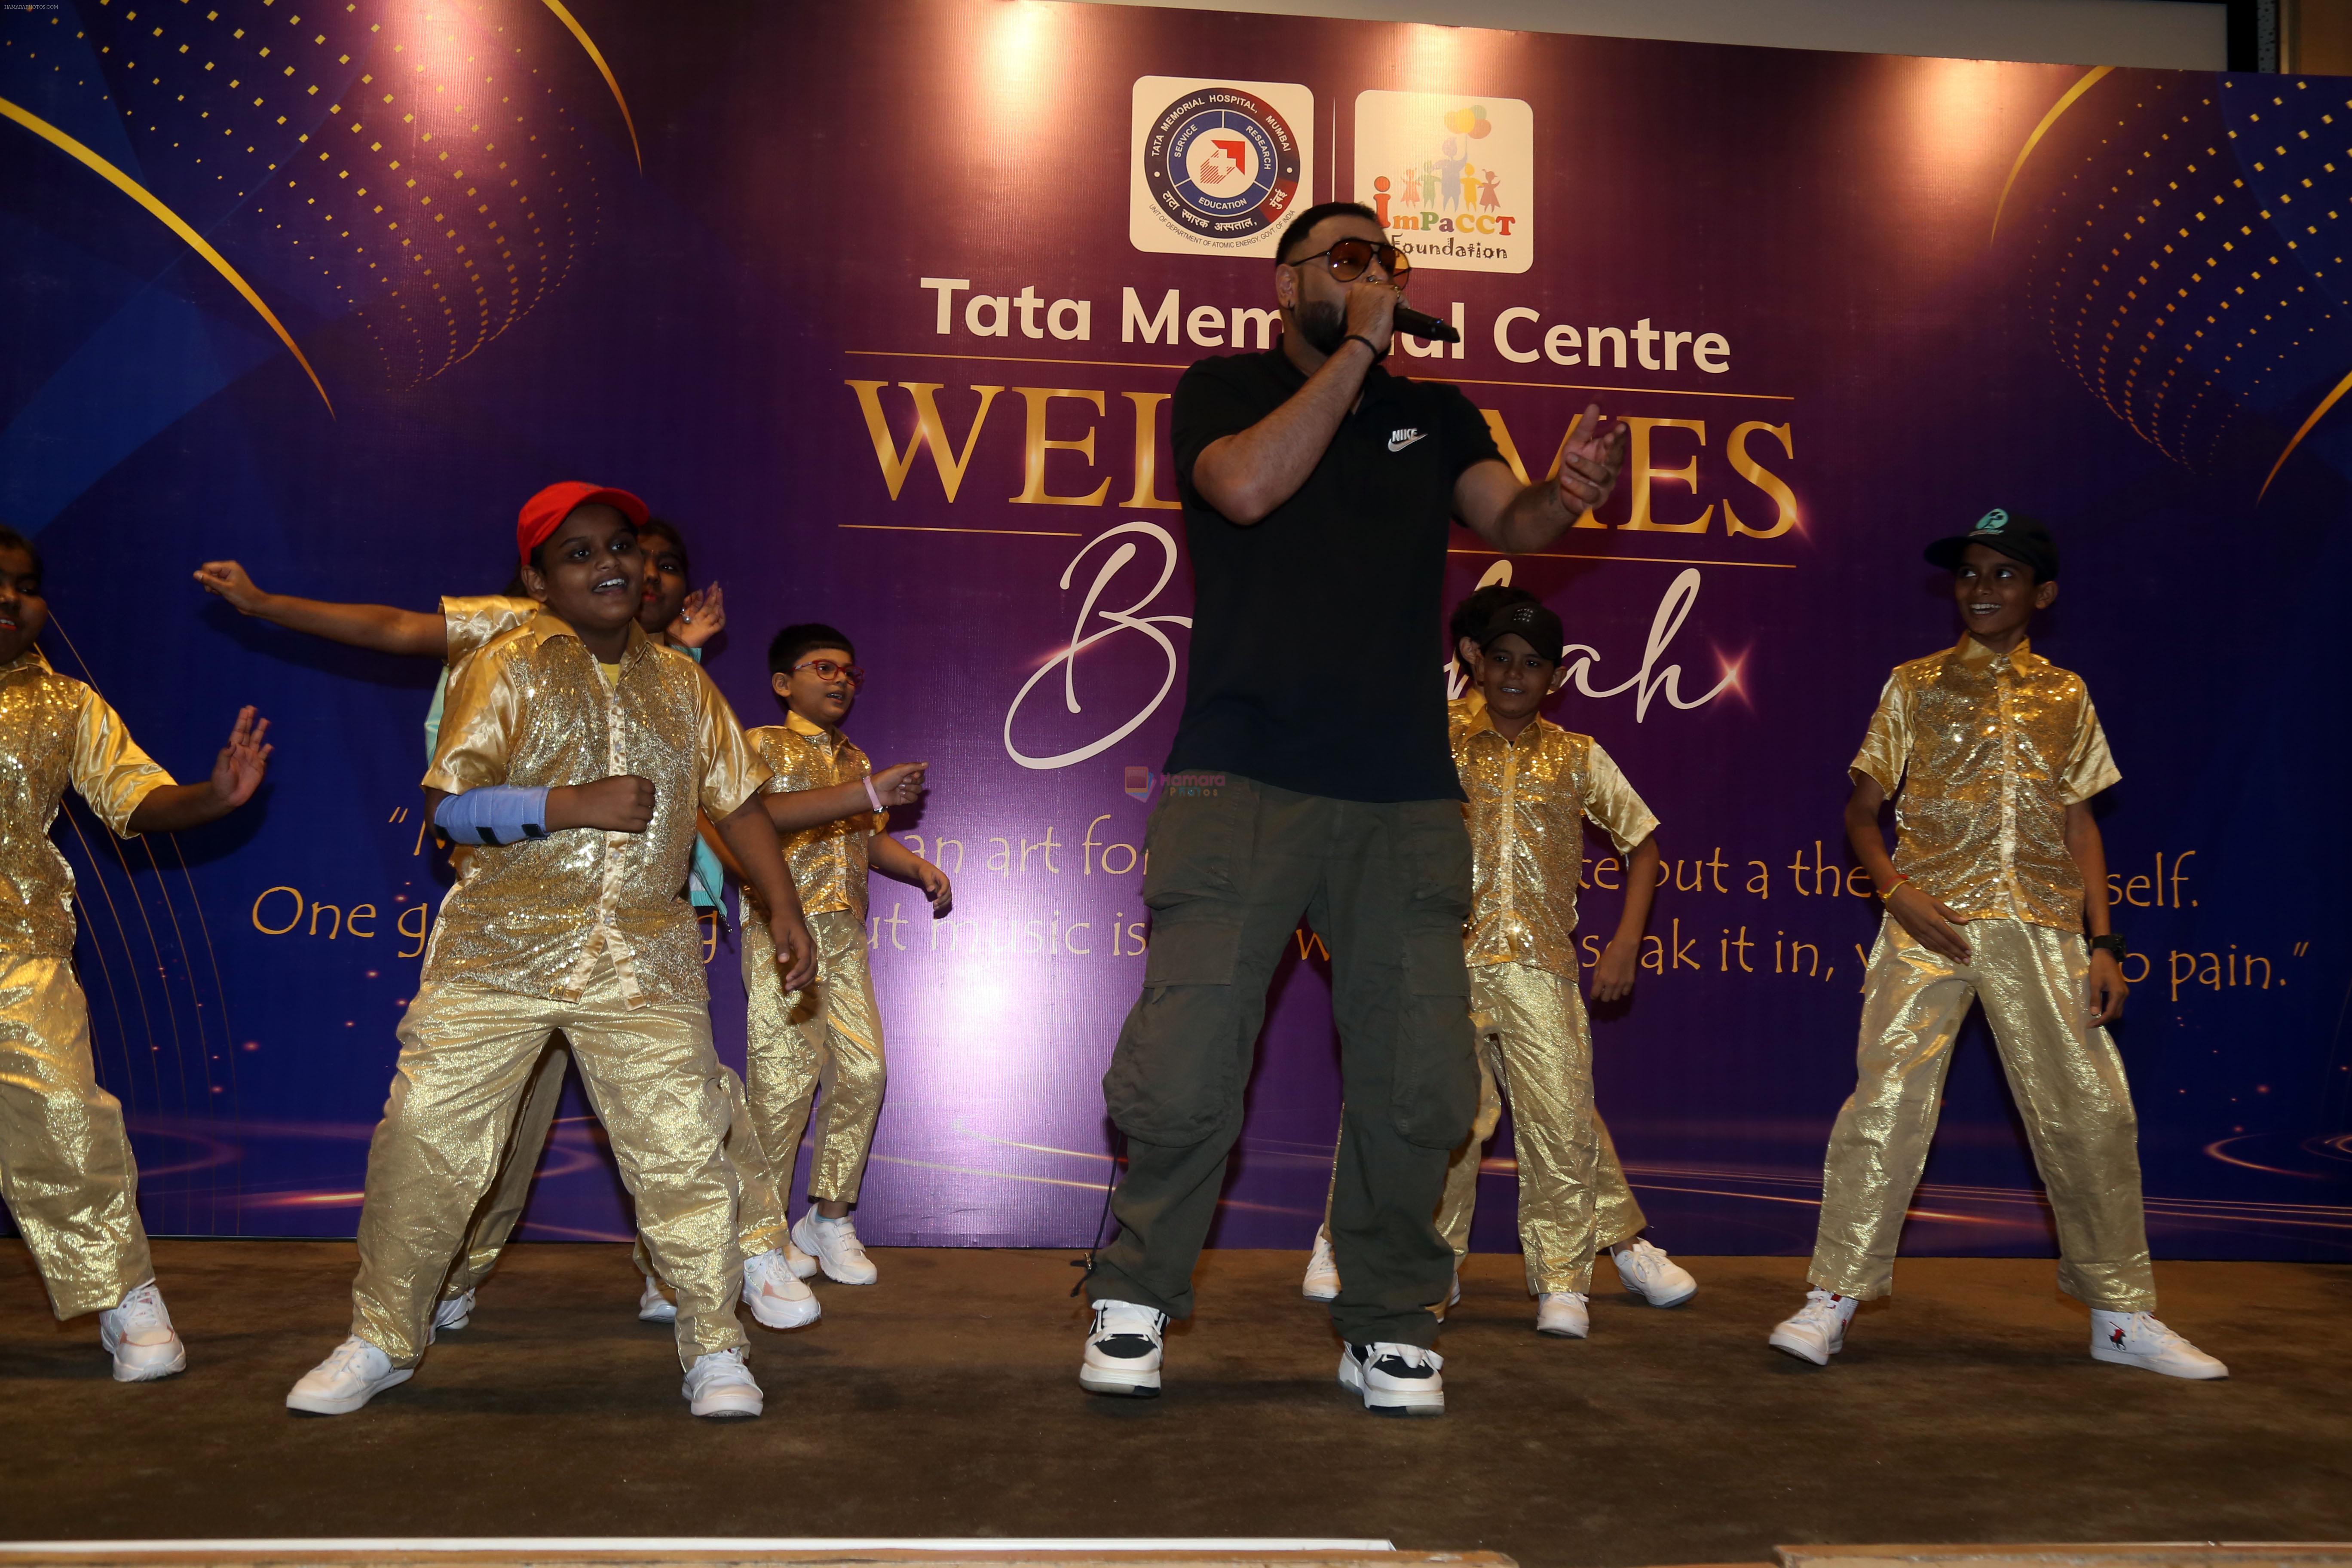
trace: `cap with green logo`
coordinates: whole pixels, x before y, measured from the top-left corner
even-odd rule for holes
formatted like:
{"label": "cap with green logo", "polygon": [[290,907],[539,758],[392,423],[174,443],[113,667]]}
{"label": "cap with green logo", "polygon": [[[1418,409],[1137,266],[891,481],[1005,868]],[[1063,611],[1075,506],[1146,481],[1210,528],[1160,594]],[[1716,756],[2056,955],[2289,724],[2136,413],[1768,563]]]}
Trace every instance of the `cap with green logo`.
{"label": "cap with green logo", "polygon": [[1981,516],[1967,534],[1938,539],[1926,548],[1925,556],[1931,564],[1945,570],[1958,570],[1969,545],[1979,543],[2031,567],[2039,582],[2055,580],[2059,574],[2059,550],[2047,526],[2032,517],[1997,508]]}

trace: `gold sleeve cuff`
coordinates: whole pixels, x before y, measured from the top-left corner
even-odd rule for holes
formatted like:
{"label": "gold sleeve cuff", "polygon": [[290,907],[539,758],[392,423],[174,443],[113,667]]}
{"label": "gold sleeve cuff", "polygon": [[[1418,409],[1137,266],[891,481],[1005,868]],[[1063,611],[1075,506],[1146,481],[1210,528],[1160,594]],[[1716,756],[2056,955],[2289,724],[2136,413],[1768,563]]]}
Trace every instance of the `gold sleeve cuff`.
{"label": "gold sleeve cuff", "polygon": [[137,745],[119,714],[94,691],[84,685],[72,763],[73,786],[115,834],[134,837],[128,824],[141,803],[153,791],[176,782]]}
{"label": "gold sleeve cuff", "polygon": [[1582,808],[1586,816],[1607,832],[1621,855],[1629,855],[1654,832],[1659,822],[1597,740],[1589,744]]}
{"label": "gold sleeve cuff", "polygon": [[701,808],[714,824],[726,818],[771,784],[770,769],[753,751],[725,698],[697,665],[698,746],[702,763]]}
{"label": "gold sleeve cuff", "polygon": [[1895,793],[1903,780],[1912,747],[1908,711],[1898,679],[1889,677],[1871,721],[1862,748],[1850,764],[1850,771],[1873,778],[1889,796]]}
{"label": "gold sleeve cuff", "polygon": [[2113,761],[2104,730],[2086,694],[2083,700],[2082,721],[2074,752],[2058,784],[2061,801],[2069,805],[2083,803],[2119,782],[2122,774]]}
{"label": "gold sleeve cuff", "polygon": [[424,786],[453,794],[505,783],[520,715],[520,698],[510,674],[511,660],[501,652],[488,657],[469,658],[454,671],[447,691],[436,757],[422,782]]}

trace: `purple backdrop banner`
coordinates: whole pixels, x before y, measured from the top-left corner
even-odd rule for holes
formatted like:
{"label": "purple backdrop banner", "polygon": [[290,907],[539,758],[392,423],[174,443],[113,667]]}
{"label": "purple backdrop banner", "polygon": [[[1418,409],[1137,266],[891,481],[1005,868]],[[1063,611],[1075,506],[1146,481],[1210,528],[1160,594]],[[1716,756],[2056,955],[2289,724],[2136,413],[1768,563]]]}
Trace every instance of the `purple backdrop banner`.
{"label": "purple backdrop banner", "polygon": [[[1634,422],[1632,467],[1613,502],[1541,554],[1504,560],[1456,530],[1447,595],[1506,575],[1560,611],[1574,647],[1555,720],[1600,737],[1661,816],[1665,868],[1636,996],[1596,1019],[1599,1100],[1659,1234],[1682,1252],[1801,1252],[1810,1245],[1823,1137],[1851,1079],[1862,958],[1878,915],[1839,839],[1845,772],[1888,668],[1957,636],[1947,594],[1918,549],[1999,504],[2052,519],[2069,565],[2035,646],[2089,680],[2126,780],[2099,804],[2136,991],[2119,1036],[2138,1099],[2152,1235],[2160,1256],[2352,1257],[2352,1124],[2337,656],[2352,386],[2352,83],[1864,57],[1005,0],[876,0],[853,7],[301,0],[95,1],[2,19],[0,513],[50,556],[53,662],[95,682],[165,766],[195,774],[244,701],[271,717],[278,751],[260,808],[179,839],[116,843],[76,804],[57,830],[77,869],[100,1076],[127,1103],[159,1232],[346,1236],[428,921],[448,879],[416,818],[430,666],[336,648],[235,615],[190,584],[199,560],[238,557],[266,589],[413,606],[501,585],[520,500],[563,477],[631,487],[680,523],[731,617],[707,666],[747,723],[773,721],[763,645],[789,619],[841,624],[871,675],[848,730],[880,763],[929,758],[932,797],[890,829],[957,879],[951,921],[877,879],[870,932],[892,1073],[859,1226],[877,1243],[1082,1246],[1110,1165],[1098,1079],[1142,971],[1141,837],[1181,697],[1191,589],[1168,448],[1168,396],[1191,360],[1271,342],[1269,245],[1286,211],[1335,195],[1372,202],[1419,263],[1412,298],[1464,336],[1394,368],[1463,384],[1523,472],[1540,478],[1587,399]],[[1278,977],[1217,1243],[1304,1247],[1318,1214],[1338,1110],[1326,953],[1306,931]],[[1921,1252],[2048,1253],[2052,1230],[1987,1038],[1971,1026],[1907,1244]],[[629,1227],[614,1171],[575,1095],[531,1202],[525,1236],[617,1237]],[[710,975],[721,1050],[740,1062],[743,1005],[733,935],[712,927]],[[1508,1135],[1491,1152],[1478,1245],[1512,1247]],[[1587,929],[1610,929],[1623,870],[1595,841]],[[1347,626],[1300,627],[1300,658],[1345,659]]]}

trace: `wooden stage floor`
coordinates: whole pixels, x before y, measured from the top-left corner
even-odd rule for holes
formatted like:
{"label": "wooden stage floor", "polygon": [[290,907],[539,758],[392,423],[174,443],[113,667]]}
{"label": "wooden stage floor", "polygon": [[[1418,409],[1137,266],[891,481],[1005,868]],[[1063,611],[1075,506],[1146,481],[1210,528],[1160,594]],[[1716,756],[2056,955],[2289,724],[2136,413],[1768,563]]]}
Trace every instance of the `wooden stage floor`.
{"label": "wooden stage floor", "polygon": [[635,1321],[635,1279],[622,1247],[520,1245],[482,1294],[472,1327],[436,1348],[415,1380],[352,1417],[290,1417],[284,1391],[343,1335],[354,1249],[343,1243],[175,1241],[156,1245],[160,1279],[191,1349],[191,1372],[161,1385],[113,1385],[90,1319],[55,1324],[20,1244],[0,1243],[0,1529],[6,1539],[534,1535],[1391,1538],[1402,1548],[1499,1551],[1528,1568],[1764,1562],[1777,1544],[1848,1542],[2321,1541],[2352,1539],[2352,1268],[2266,1264],[2159,1264],[2167,1320],[2233,1366],[2231,1381],[2192,1385],[2089,1361],[2085,1313],[2054,1293],[2048,1261],[1916,1260],[1899,1266],[1896,1299],[1864,1310],[1839,1363],[1816,1370],[1765,1348],[1763,1336],[1801,1292],[1800,1258],[1687,1258],[1703,1289],[1685,1309],[1659,1312],[1619,1292],[1603,1263],[1587,1342],[1535,1336],[1515,1257],[1475,1257],[1443,1343],[1451,1411],[1442,1422],[1379,1421],[1333,1384],[1338,1349],[1320,1309],[1297,1296],[1303,1254],[1226,1251],[1203,1261],[1200,1317],[1171,1337],[1167,1395],[1150,1403],[1087,1397],[1074,1382],[1084,1319],[1066,1253],[878,1249],[881,1284],[863,1290],[822,1283],[824,1322],[789,1336],[751,1330],[769,1415],[757,1424],[708,1425],[687,1416],[667,1332]]}

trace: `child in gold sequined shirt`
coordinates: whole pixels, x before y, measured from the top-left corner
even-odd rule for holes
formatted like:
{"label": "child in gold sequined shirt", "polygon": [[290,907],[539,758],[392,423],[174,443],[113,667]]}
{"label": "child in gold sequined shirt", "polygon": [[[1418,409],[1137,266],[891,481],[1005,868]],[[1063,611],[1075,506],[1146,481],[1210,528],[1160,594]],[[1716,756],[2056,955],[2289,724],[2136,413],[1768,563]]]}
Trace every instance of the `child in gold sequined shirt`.
{"label": "child in gold sequined shirt", "polygon": [[266,723],[246,707],[205,784],[179,785],[134,742],[117,712],[87,684],[52,670],[35,644],[49,617],[39,552],[24,536],[0,527],[0,1179],[10,1214],[38,1267],[58,1319],[96,1311],[117,1382],[150,1382],[184,1370],[187,1354],[158,1289],[136,1199],[137,1174],[120,1103],[96,1081],[86,1000],[74,973],[73,873],[47,833],[70,785],[112,831],[127,836],[194,827],[244,805],[261,783],[269,752]]}
{"label": "child in gold sequined shirt", "polygon": [[[2061,1253],[2059,1287],[2091,1308],[2093,1358],[2195,1380],[2226,1376],[2226,1366],[2157,1321],[2131,1097],[2119,1054],[2105,1027],[2125,1005],[2120,939],[2110,932],[2104,846],[2088,802],[2120,778],[2084,681],[2034,652],[2026,635],[2032,614],[2056,600],[2060,563],[2055,540],[2038,520],[1996,509],[1966,534],[1936,541],[1926,555],[1953,575],[1954,600],[1965,630],[1956,647],[1896,667],[1853,763],[1847,837],[1885,901],[1885,916],[1865,977],[1856,1089],[1837,1116],[1825,1163],[1822,1204],[1806,1304],[1769,1335],[1773,1347],[1822,1365],[1840,1351],[1859,1300],[1890,1294],[1899,1235],[1934,1135],[1953,1046],[1972,1003],[1982,1003],[2053,1212]],[[1881,807],[1898,792],[1896,851],[1889,858],[1879,824]]]}

